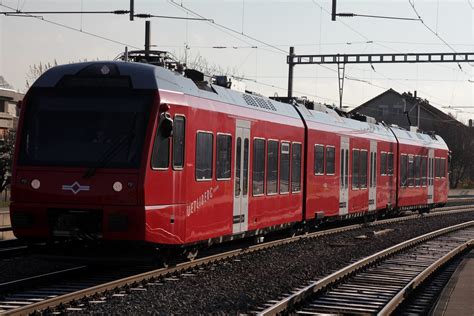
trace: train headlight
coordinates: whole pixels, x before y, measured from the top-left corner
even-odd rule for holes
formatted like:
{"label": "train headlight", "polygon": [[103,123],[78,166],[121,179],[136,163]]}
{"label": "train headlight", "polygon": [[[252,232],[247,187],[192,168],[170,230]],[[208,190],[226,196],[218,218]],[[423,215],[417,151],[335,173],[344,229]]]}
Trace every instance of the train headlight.
{"label": "train headlight", "polygon": [[122,191],[123,187],[122,183],[118,181],[114,182],[113,186],[113,190],[116,192],[118,192]]}
{"label": "train headlight", "polygon": [[39,189],[41,185],[40,180],[36,179],[35,179],[31,181],[31,187],[34,189]]}

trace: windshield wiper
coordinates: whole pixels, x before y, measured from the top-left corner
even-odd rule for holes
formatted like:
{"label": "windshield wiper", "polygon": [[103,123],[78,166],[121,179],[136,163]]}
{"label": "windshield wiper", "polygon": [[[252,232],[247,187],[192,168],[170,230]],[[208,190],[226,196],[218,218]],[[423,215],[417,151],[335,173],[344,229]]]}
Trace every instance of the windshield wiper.
{"label": "windshield wiper", "polygon": [[123,145],[131,143],[131,142],[135,136],[134,128],[135,130],[136,119],[137,113],[135,113],[130,131],[126,135],[116,138],[109,147],[101,156],[95,165],[86,170],[87,171],[83,174],[83,178],[89,178],[94,175],[98,168],[104,167],[123,147]]}

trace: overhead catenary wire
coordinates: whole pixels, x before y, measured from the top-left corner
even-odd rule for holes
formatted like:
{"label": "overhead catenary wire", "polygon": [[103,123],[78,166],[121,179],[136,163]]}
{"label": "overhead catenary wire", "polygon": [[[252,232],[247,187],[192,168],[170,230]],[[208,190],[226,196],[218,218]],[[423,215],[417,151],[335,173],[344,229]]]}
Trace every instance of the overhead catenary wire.
{"label": "overhead catenary wire", "polygon": [[[141,49],[141,48],[134,45],[109,38],[104,36],[89,32],[78,29],[61,23],[45,19],[44,17],[40,17],[31,15],[31,17],[50,24],[54,25],[74,31],[90,36],[97,38],[117,44],[121,45],[122,46],[126,46],[137,49]],[[11,10],[17,11],[19,11],[15,9],[6,5],[0,3],[0,6]]]}

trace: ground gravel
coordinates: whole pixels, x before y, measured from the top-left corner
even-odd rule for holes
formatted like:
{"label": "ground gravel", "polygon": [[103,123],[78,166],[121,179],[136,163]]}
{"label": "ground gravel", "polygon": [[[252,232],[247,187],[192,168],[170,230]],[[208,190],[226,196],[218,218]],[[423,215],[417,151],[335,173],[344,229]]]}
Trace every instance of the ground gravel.
{"label": "ground gravel", "polygon": [[[162,284],[145,285],[146,291],[126,291],[127,295],[123,297],[107,297],[104,304],[85,304],[82,314],[128,314],[133,315],[160,314],[227,314],[250,313],[270,300],[278,298],[281,293],[288,292],[341,268],[356,260],[367,256],[408,239],[445,227],[474,219],[474,212],[465,213],[417,219],[395,224],[364,228],[353,231],[284,245],[271,249],[241,256],[234,261],[195,271],[194,276],[180,277],[173,281],[166,281]],[[391,232],[366,239],[354,238],[363,234],[389,228],[394,229]]]}

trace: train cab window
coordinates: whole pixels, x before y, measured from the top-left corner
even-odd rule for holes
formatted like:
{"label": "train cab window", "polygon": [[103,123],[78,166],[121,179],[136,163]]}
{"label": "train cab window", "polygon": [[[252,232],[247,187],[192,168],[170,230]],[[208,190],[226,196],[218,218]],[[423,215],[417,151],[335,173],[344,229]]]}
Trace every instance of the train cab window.
{"label": "train cab window", "polygon": [[359,183],[361,188],[367,188],[367,169],[368,153],[366,150],[362,150],[360,153],[360,178]]}
{"label": "train cab window", "polygon": [[390,153],[387,153],[387,175],[393,175],[394,171],[394,155],[391,151]]}
{"label": "train cab window", "polygon": [[255,196],[264,194],[264,184],[265,162],[265,140],[261,139],[254,139],[253,149],[252,184],[252,194]]}
{"label": "train cab window", "polygon": [[386,152],[382,152],[380,158],[380,174],[383,175],[387,175],[387,154]]}
{"label": "train cab window", "polygon": [[421,176],[421,156],[415,156],[414,164],[415,174],[415,186],[419,187],[421,183],[420,174]]}
{"label": "train cab window", "polygon": [[151,163],[153,169],[159,169],[164,170],[168,168],[169,166],[170,142],[170,137],[164,137],[161,133],[160,129],[157,127],[157,132],[155,138],[153,147]]}
{"label": "train cab window", "polygon": [[174,119],[173,128],[173,144],[172,148],[173,158],[173,169],[182,169],[184,166],[185,141],[185,120],[184,116],[175,115]]}
{"label": "train cab window", "polygon": [[280,188],[280,193],[288,193],[289,191],[289,186],[290,164],[290,144],[287,142],[282,142],[280,148],[280,184],[279,182]]}
{"label": "train cab window", "polygon": [[359,187],[359,164],[360,164],[359,160],[360,150],[354,149],[352,153],[352,189],[358,189]]}
{"label": "train cab window", "polygon": [[426,186],[427,184],[427,158],[426,156],[422,156],[421,159],[421,186]]}
{"label": "train cab window", "polygon": [[267,169],[266,180],[267,194],[277,194],[278,178],[278,157],[279,145],[278,141],[270,140],[268,141],[267,158]]}
{"label": "train cab window", "polygon": [[196,180],[208,180],[212,179],[213,153],[213,134],[208,132],[198,132],[196,142],[196,159],[195,172]]}
{"label": "train cab window", "polygon": [[323,175],[324,173],[324,146],[322,145],[315,145],[314,150],[314,174],[317,175]]}
{"label": "train cab window", "polygon": [[231,168],[232,146],[232,139],[231,135],[223,134],[217,134],[216,153],[216,180],[229,180],[231,177]]}
{"label": "train cab window", "polygon": [[325,164],[326,174],[329,175],[334,175],[335,173],[335,147],[329,146],[327,146],[326,149],[326,166]]}
{"label": "train cab window", "polygon": [[414,185],[414,157],[411,155],[409,155],[408,158],[408,185],[409,187],[413,187]]}
{"label": "train cab window", "polygon": [[301,190],[301,144],[297,143],[293,143],[292,146],[292,163],[291,170],[292,168],[291,177],[292,181],[291,182],[291,188],[292,192],[300,192]]}

